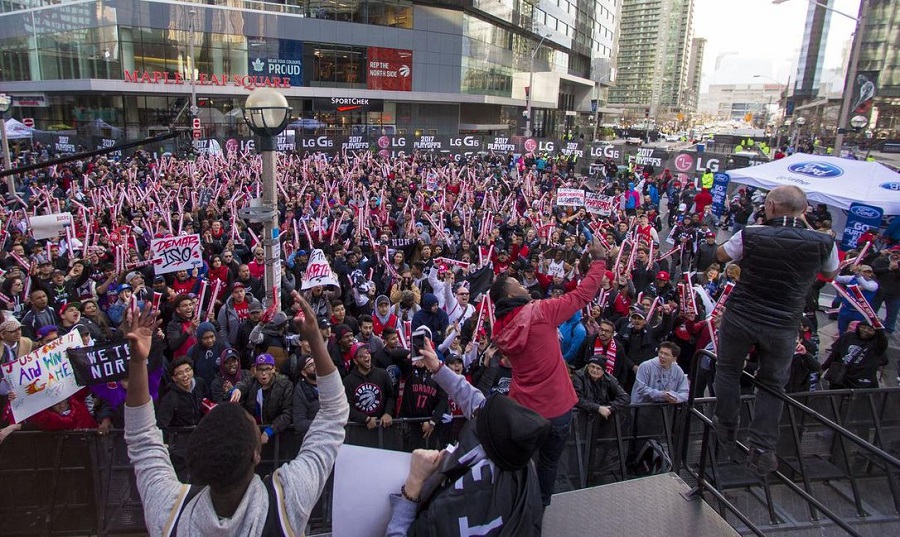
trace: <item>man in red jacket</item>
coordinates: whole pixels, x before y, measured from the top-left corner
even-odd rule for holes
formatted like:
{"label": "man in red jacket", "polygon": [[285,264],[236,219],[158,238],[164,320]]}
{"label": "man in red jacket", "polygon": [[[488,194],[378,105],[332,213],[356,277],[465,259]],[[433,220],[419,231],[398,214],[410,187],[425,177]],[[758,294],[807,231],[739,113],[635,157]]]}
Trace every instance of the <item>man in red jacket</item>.
{"label": "man in red jacket", "polygon": [[490,297],[496,308],[496,322],[494,326],[494,343],[512,364],[512,383],[509,396],[524,406],[540,414],[552,423],[551,433],[541,447],[537,471],[544,505],[549,505],[556,477],[558,462],[564,448],[571,422],[571,411],[577,400],[567,367],[563,359],[558,336],[558,327],[595,297],[605,276],[607,251],[595,237],[589,249],[593,260],[585,278],[575,290],[557,298],[533,301],[528,291],[520,282],[503,274],[498,276],[490,290]]}

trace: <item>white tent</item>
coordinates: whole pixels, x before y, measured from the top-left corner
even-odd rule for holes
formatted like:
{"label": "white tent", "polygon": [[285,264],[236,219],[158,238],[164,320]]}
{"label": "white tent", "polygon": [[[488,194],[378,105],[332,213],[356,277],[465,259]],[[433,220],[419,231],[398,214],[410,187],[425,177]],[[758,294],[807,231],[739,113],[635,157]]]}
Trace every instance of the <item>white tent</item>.
{"label": "white tent", "polygon": [[14,119],[10,118],[5,123],[6,133],[7,139],[11,140],[28,138],[32,138],[32,131],[33,129],[26,126],[22,123]]}
{"label": "white tent", "polygon": [[811,203],[820,203],[846,210],[855,202],[880,207],[886,215],[900,215],[900,174],[879,163],[805,154],[795,154],[789,157],[759,165],[727,171],[731,181],[768,190],[781,185],[793,185],[803,189]]}

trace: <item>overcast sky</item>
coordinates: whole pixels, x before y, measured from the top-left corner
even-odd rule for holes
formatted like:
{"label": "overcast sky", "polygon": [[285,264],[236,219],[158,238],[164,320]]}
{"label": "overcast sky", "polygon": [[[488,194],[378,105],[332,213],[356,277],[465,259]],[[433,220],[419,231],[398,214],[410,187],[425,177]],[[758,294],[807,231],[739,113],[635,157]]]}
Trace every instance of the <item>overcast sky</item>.
{"label": "overcast sky", "polygon": [[[786,81],[788,74],[794,77],[795,66],[803,36],[809,0],[792,0],[776,5],[769,0],[695,0],[694,36],[707,38],[703,67],[703,85],[704,91],[710,82],[734,84],[754,82],[753,75],[759,72]],[[841,66],[842,52],[851,38],[855,21],[832,12],[825,57],[825,68]],[[859,8],[859,0],[834,0],[834,9],[856,16]],[[722,68],[716,73],[716,59],[723,54],[734,54],[722,62]]]}

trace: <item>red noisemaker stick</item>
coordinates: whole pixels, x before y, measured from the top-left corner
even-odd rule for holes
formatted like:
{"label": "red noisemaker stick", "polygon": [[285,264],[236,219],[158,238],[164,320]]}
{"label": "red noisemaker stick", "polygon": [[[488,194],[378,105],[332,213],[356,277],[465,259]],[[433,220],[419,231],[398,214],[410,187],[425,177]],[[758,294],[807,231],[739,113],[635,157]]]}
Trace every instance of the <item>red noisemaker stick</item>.
{"label": "red noisemaker stick", "polygon": [[879,329],[884,329],[883,325],[863,295],[858,285],[852,284],[845,287],[835,282],[831,283],[840,296],[846,300],[861,314],[865,317],[874,328]]}
{"label": "red noisemaker stick", "polygon": [[213,286],[213,290],[207,311],[207,318],[209,318],[213,315],[214,311],[215,303],[221,289],[222,284],[222,280],[216,280]]}
{"label": "red noisemaker stick", "polygon": [[208,280],[202,280],[201,282],[200,291],[195,308],[194,313],[194,318],[199,319],[200,314],[202,310],[202,305],[204,301],[208,286]]}

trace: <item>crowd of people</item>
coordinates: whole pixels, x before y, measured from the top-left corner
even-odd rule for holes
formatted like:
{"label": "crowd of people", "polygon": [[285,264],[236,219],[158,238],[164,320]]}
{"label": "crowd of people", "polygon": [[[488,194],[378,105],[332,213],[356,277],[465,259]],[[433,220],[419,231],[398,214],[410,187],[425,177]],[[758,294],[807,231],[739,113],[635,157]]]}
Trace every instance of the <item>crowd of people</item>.
{"label": "crowd of people", "polygon": [[[368,153],[279,154],[278,173],[281,281],[267,289],[261,225],[244,223],[237,211],[259,195],[260,160],[247,154],[180,159],[141,152],[116,160],[101,156],[53,166],[18,177],[19,189],[0,210],[4,231],[0,250],[3,363],[12,361],[75,329],[87,346],[122,340],[131,312],[153,306],[158,313],[147,356],[148,391],[155,403],[155,423],[161,428],[199,426],[210,409],[227,402],[238,403],[257,424],[261,444],[291,429],[303,434],[315,427],[322,391],[314,350],[323,347],[340,376],[349,405],[349,420],[370,429],[391,427],[395,418],[417,418],[414,443],[434,436],[446,444],[459,438],[462,421],[484,402],[462,404],[450,395],[437,363],[463,378],[484,398],[503,393],[550,424],[535,444],[541,503],[548,505],[573,409],[609,421],[636,403],[683,403],[688,397],[690,364],[696,349],[716,350],[717,331],[729,291],[741,278],[741,265],[720,256],[720,237],[766,220],[764,193],[737,189],[717,215],[707,181],[646,168],[599,162],[601,173],[590,181],[550,158],[490,154],[453,159],[420,152],[400,158]],[[875,310],[886,305],[885,330],[873,330],[871,322],[845,302],[838,314],[841,331],[835,344],[818,340],[818,284],[806,298],[804,321],[791,329],[796,350],[787,389],[794,392],[823,386],[819,373],[845,365],[833,387],[876,387],[900,304],[900,244],[848,253],[837,282],[858,284]],[[0,441],[23,427],[44,430],[97,428],[101,434],[124,426],[128,379],[89,388],[19,424],[7,410],[0,424]],[[193,270],[156,275],[149,246],[154,239],[197,233],[201,237],[203,263]],[[600,212],[555,203],[559,188],[579,188],[613,197],[612,210]],[[74,225],[58,238],[36,240],[30,235],[29,216],[72,212]],[[315,250],[324,252],[338,284],[305,288],[305,271]],[[412,360],[413,332],[426,326],[437,362]],[[833,238],[827,207],[806,209],[805,225]],[[715,394],[716,362],[705,360],[696,379],[698,394]],[[298,319],[307,308],[315,320],[318,342]],[[281,310],[266,300],[267,291],[279,294]],[[0,382],[1,398],[21,397]],[[820,366],[818,345],[831,347]],[[753,348],[745,367],[755,371]],[[872,233],[865,241],[882,244]]]}

